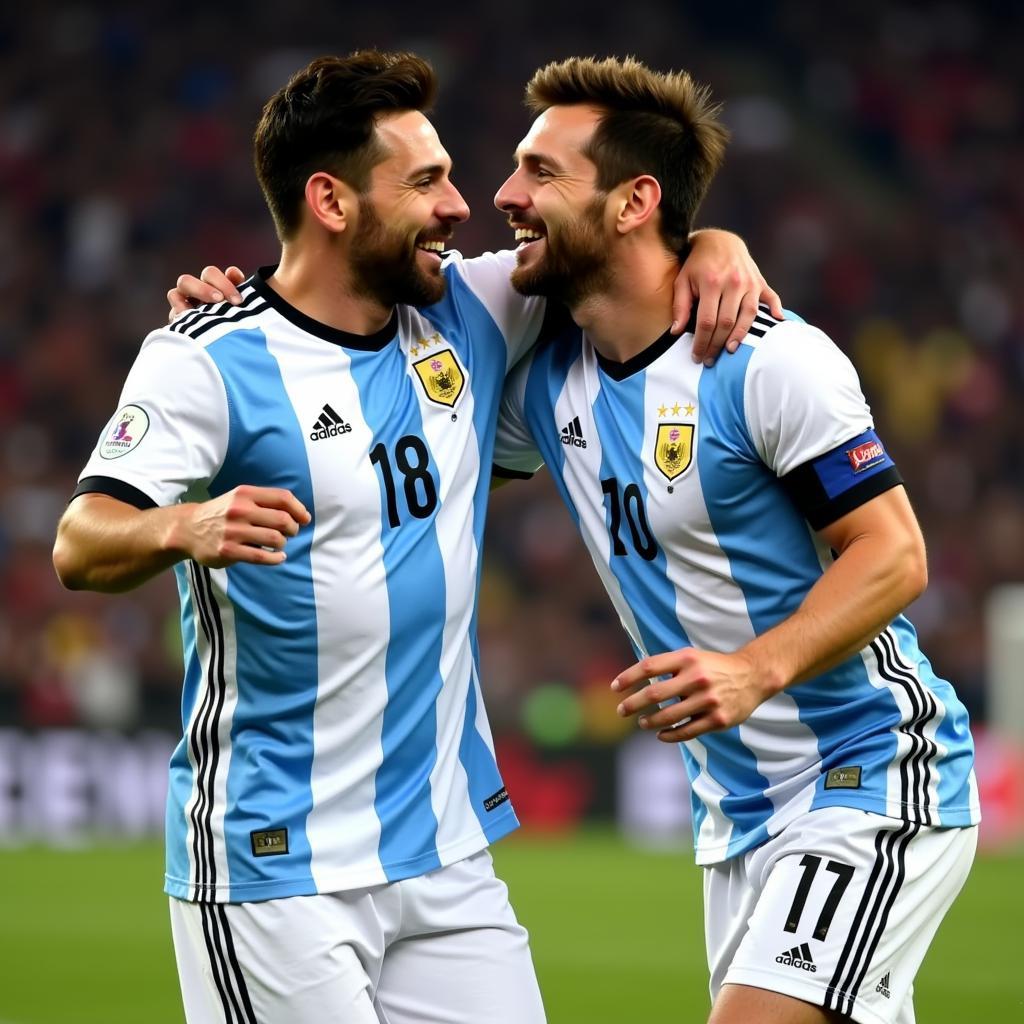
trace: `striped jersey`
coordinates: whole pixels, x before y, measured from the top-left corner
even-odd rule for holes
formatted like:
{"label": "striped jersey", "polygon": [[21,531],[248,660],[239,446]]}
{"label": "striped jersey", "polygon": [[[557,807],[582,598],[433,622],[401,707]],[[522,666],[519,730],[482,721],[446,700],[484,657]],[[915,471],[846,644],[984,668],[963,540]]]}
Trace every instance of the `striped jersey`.
{"label": "striped jersey", "polygon": [[[499,419],[495,472],[526,476],[547,463],[639,657],[689,646],[731,653],[793,613],[834,558],[816,532],[901,480],[879,440],[852,364],[822,332],[796,319],[776,320],[763,309],[738,352],[707,368],[691,360],[693,334],[666,335],[624,365],[604,360],[571,322],[553,331],[509,377]],[[980,817],[966,711],[947,682],[937,678],[918,646],[913,626],[901,615],[863,650],[830,671],[771,697],[738,727],[703,735],[683,747],[691,788],[697,862],[716,863],[759,845],[804,811],[832,805],[856,807],[929,825],[966,826]]]}
{"label": "striped jersey", "polygon": [[172,757],[168,798],[166,892],[178,898],[215,902],[251,901],[364,887],[425,873],[473,854],[518,825],[499,772],[480,692],[476,623],[479,565],[497,408],[506,371],[537,338],[544,300],[524,300],[511,289],[512,252],[466,260],[450,252],[442,265],[448,286],[442,301],[421,310],[399,306],[384,329],[361,337],[319,324],[289,305],[267,285],[268,267],[243,285],[241,306],[223,303],[194,310],[147,337],[123,388],[119,406],[83,472],[76,493],[102,492],[142,508],[208,500],[243,484],[287,488],[309,509],[313,521],[287,542],[284,564],[210,569],[190,561],[176,566],[184,646],[183,737]]}

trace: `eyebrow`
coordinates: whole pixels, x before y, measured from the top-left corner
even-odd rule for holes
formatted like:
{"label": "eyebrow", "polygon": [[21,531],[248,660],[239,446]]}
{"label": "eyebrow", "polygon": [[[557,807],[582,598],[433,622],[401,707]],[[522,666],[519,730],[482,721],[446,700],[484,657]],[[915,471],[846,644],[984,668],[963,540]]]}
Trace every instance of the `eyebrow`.
{"label": "eyebrow", "polygon": [[548,154],[534,151],[530,151],[516,150],[513,156],[513,162],[517,167],[520,163],[543,164],[556,171],[560,171],[563,169],[560,163]]}
{"label": "eyebrow", "polygon": [[437,177],[449,172],[449,166],[441,163],[435,163],[417,168],[410,172],[408,176],[409,181],[426,176]]}

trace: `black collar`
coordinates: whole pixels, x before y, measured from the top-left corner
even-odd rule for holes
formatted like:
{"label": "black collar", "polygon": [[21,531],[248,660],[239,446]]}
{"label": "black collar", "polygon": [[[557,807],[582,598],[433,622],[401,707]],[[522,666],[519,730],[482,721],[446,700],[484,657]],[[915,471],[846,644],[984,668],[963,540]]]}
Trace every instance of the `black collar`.
{"label": "black collar", "polygon": [[287,302],[266,282],[277,269],[277,264],[262,267],[247,281],[261,297],[287,320],[309,334],[342,347],[368,351],[381,351],[397,334],[397,309],[393,310],[386,326],[371,335],[359,335],[326,325],[308,316]]}
{"label": "black collar", "polygon": [[671,348],[674,343],[683,335],[688,333],[692,334],[696,328],[696,310],[694,310],[681,335],[674,335],[668,330],[635,356],[624,362],[618,362],[608,359],[595,350],[598,365],[605,374],[614,380],[621,381],[645,369]]}

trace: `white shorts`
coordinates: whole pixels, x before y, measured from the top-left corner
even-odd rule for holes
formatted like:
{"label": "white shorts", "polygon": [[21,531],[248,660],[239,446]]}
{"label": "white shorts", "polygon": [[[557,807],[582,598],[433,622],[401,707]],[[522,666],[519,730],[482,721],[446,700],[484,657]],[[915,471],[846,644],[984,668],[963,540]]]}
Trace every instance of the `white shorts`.
{"label": "white shorts", "polygon": [[423,876],[361,890],[240,904],[199,904],[170,899],[173,939],[188,1024],[472,1024],[543,1024],[545,1017],[526,934],[509,905],[507,888],[496,876],[487,850]]}
{"label": "white shorts", "polygon": [[723,984],[740,984],[780,992],[869,1024],[914,1024],[912,982],[941,920],[966,880],[977,845],[977,827],[944,829],[925,827],[854,809],[837,807],[812,811],[796,819],[777,836],[745,854],[705,868],[704,888],[706,937],[713,1001]]}

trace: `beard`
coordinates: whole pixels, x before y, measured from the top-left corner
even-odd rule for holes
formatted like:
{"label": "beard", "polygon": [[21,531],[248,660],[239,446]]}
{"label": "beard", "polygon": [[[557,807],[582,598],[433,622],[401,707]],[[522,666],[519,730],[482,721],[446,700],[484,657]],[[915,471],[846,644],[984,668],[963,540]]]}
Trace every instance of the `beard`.
{"label": "beard", "polygon": [[561,301],[572,307],[606,286],[610,278],[608,248],[602,229],[605,204],[604,196],[591,201],[577,218],[552,234],[548,234],[544,243],[546,251],[543,257],[532,265],[516,267],[511,276],[511,284],[521,294],[529,296],[543,296]]}
{"label": "beard", "polygon": [[417,262],[415,240],[410,241],[407,236],[389,229],[379,217],[370,201],[361,197],[359,201],[360,216],[359,225],[352,246],[351,267],[353,286],[357,293],[374,299],[386,307],[404,304],[415,306],[433,305],[443,297],[446,285],[443,273],[424,270]]}

